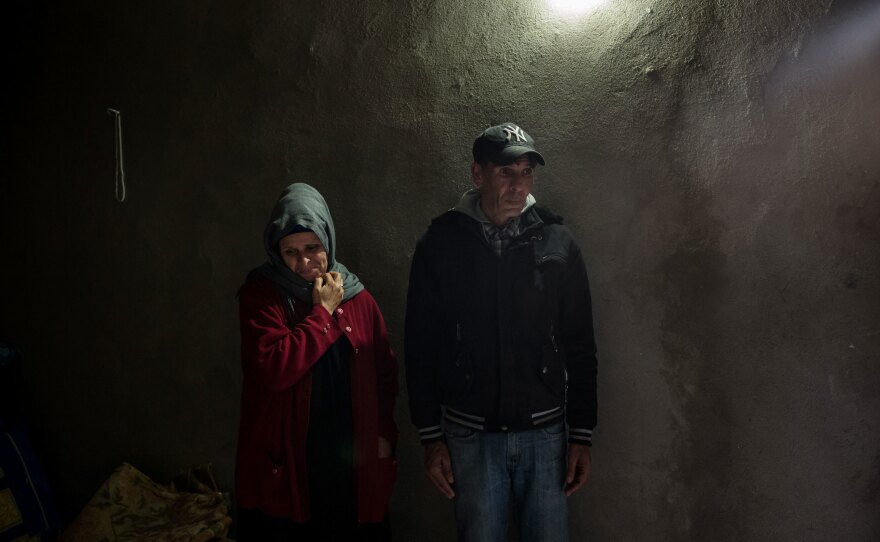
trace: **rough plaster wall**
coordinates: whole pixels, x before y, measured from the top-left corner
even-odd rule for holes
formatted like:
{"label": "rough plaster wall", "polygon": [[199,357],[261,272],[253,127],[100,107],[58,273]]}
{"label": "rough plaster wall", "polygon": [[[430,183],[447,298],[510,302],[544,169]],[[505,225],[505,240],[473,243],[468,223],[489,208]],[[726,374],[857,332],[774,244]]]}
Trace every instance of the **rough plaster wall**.
{"label": "rough plaster wall", "polygon": [[[211,459],[225,488],[231,487],[239,378],[235,291],[246,271],[261,261],[260,233],[276,193],[288,181],[309,181],[324,192],[336,217],[342,259],[365,280],[383,309],[400,351],[405,285],[412,248],[431,217],[448,208],[468,185],[469,141],[488,124],[516,118],[536,138],[549,160],[536,188],[537,199],[563,214],[584,248],[592,280],[600,353],[600,418],[591,484],[572,500],[573,540],[868,540],[880,537],[878,415],[880,149],[880,14],[872,2],[771,0],[616,1],[583,20],[555,19],[540,2],[253,2],[243,6],[205,1],[185,3],[20,7],[13,59],[19,100],[10,117],[11,176],[3,183],[3,244],[8,263],[0,267],[0,335],[19,344],[26,357],[21,400],[69,519],[116,464],[127,460],[162,481],[182,467]],[[399,540],[450,540],[452,512],[421,475],[421,451],[407,420],[405,394],[400,400],[400,480],[391,508]],[[123,110],[129,193],[124,205],[113,202],[113,147],[107,106]]]}

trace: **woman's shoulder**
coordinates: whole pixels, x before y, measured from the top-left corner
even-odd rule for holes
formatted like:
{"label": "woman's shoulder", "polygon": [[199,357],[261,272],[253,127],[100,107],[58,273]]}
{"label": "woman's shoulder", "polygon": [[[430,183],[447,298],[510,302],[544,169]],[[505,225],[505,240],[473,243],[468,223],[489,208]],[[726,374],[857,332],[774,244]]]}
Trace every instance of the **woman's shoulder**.
{"label": "woman's shoulder", "polygon": [[361,318],[369,320],[375,320],[378,318],[382,319],[381,311],[376,300],[367,289],[364,289],[342,304],[343,310],[348,306],[351,315],[357,318]]}
{"label": "woman's shoulder", "polygon": [[346,301],[341,305],[351,304],[352,307],[374,307],[377,305],[375,300],[367,289],[363,288],[362,290]]}
{"label": "woman's shoulder", "polygon": [[259,273],[255,272],[250,272],[244,283],[240,288],[238,292],[238,296],[242,302],[258,299],[263,300],[278,297],[278,290],[275,284],[271,280]]}

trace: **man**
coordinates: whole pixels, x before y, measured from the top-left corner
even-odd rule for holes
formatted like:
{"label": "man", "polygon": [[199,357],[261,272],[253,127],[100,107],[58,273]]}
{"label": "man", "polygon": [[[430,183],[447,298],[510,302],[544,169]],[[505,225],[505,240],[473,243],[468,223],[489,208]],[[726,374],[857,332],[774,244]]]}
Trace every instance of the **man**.
{"label": "man", "polygon": [[510,510],[522,541],[567,541],[567,498],[585,483],[592,469],[589,448],[596,419],[596,359],[588,279],[580,251],[561,218],[536,206],[532,193],[537,165],[546,163],[530,136],[512,122],[486,129],[474,142],[471,172],[475,187],[464,194],[457,206],[434,220],[414,252],[407,303],[405,348],[411,414],[425,448],[425,467],[429,478],[441,493],[453,500],[460,541],[506,541]]}

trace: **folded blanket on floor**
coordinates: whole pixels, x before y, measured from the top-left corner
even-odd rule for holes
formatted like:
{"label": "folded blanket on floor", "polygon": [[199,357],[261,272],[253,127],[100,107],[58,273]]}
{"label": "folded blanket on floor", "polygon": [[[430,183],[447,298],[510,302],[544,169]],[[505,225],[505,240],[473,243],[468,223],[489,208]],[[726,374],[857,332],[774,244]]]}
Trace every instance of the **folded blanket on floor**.
{"label": "folded blanket on floor", "polygon": [[225,500],[219,492],[195,493],[174,491],[156,483],[132,466],[125,462],[107,479],[74,521],[61,535],[58,542],[93,542],[97,541],[120,542],[140,540],[177,542],[182,541],[205,542],[225,536],[231,523]]}

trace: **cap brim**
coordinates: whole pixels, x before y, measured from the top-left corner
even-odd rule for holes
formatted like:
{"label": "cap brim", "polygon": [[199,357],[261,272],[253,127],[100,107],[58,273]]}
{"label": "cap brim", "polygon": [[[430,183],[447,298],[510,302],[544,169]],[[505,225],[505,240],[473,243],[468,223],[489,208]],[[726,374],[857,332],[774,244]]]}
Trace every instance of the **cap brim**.
{"label": "cap brim", "polygon": [[540,165],[545,165],[544,157],[538,152],[532,148],[517,146],[508,146],[501,151],[498,155],[498,158],[502,161],[496,162],[500,164],[508,164],[514,162],[520,157],[526,154],[534,155],[535,158]]}

